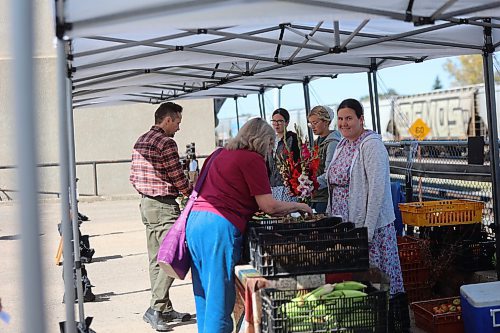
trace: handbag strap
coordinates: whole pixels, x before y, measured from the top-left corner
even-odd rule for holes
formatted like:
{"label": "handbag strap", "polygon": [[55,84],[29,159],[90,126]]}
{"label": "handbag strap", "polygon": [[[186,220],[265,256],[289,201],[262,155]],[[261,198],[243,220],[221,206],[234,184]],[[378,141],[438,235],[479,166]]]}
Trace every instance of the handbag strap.
{"label": "handbag strap", "polygon": [[192,195],[194,194],[197,198],[197,196],[205,180],[208,173],[208,171],[215,157],[224,149],[220,148],[219,148],[215,151],[214,151],[207,162],[206,166],[203,167],[201,172],[199,176],[194,189]]}

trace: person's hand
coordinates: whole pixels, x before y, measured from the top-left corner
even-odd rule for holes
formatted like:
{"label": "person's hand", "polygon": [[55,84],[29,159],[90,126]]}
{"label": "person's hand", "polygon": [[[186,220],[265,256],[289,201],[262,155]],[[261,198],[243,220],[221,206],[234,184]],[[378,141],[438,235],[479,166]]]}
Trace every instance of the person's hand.
{"label": "person's hand", "polygon": [[302,213],[309,214],[309,215],[313,215],[313,211],[312,211],[311,207],[304,203],[298,203],[297,210],[298,211]]}

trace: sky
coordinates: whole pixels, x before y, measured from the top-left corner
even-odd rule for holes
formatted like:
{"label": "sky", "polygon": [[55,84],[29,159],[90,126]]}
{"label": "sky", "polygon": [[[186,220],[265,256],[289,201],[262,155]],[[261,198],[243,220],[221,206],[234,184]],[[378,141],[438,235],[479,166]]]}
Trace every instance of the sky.
{"label": "sky", "polygon": [[[437,75],[444,89],[449,88],[452,82],[452,77],[444,70],[444,64],[448,58],[440,58],[419,63],[393,67],[379,70],[377,77],[379,95],[392,88],[400,95],[409,95],[431,91]],[[346,98],[359,98],[369,94],[367,76],[366,72],[357,74],[343,74],[335,79],[324,78],[312,81],[309,85],[311,106],[337,104]],[[282,87],[281,92],[281,107],[291,109],[304,108],[304,97],[302,84],[292,84]],[[250,95],[245,98],[238,98],[238,109],[240,115],[246,114],[259,115],[259,107],[257,95]],[[265,93],[266,112],[269,116],[278,105],[277,88]],[[235,99],[227,99],[219,113],[219,119],[235,117]]]}

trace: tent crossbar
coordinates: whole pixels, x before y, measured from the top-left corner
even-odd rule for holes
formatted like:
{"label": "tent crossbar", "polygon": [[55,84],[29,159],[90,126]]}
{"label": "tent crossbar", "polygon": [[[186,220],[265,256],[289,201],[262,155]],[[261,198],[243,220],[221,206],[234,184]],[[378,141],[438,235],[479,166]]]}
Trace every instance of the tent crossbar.
{"label": "tent crossbar", "polygon": [[155,51],[142,53],[119,58],[117,58],[84,64],[74,67],[77,71],[80,70],[95,68],[104,66],[112,64],[115,64],[128,61],[133,60],[155,56],[176,51],[176,46],[171,46],[163,45],[163,50],[159,50]]}
{"label": "tent crossbar", "polygon": [[340,27],[338,19],[337,21],[336,19],[333,23],[334,42],[334,47],[339,47],[340,45]]}
{"label": "tent crossbar", "polygon": [[345,67],[351,67],[369,69],[370,67],[370,65],[357,64],[345,63],[330,62],[324,61],[315,60],[312,60],[305,62],[309,64],[326,65],[336,66]]}
{"label": "tent crossbar", "polygon": [[[448,46],[465,48],[480,49],[483,47],[481,46],[474,46],[458,44],[454,43],[437,41],[433,41],[410,38],[398,38],[398,41],[412,43]],[[386,36],[368,33],[362,33],[358,33],[358,37],[377,39],[383,38],[388,36]],[[301,25],[293,25],[292,23],[292,27],[295,27],[299,29],[309,30],[312,28],[307,26]],[[339,34],[344,35],[350,35],[353,31],[339,30]],[[324,32],[334,33],[335,31],[331,29],[320,28],[319,31]],[[423,32],[428,32],[427,30]],[[458,23],[459,22],[453,22]]]}
{"label": "tent crossbar", "polygon": [[500,7],[500,1],[495,1],[493,2],[477,6],[461,9],[456,11],[450,12],[440,15],[435,19],[439,20],[443,20],[455,17],[474,12],[481,11],[498,7]]}
{"label": "tent crossbar", "polygon": [[[389,59],[386,58],[384,59],[380,59],[382,60],[375,64],[376,69],[377,68],[379,68],[379,66],[380,66]],[[376,59],[375,60],[376,62]]]}
{"label": "tent crossbar", "polygon": [[[295,34],[304,38],[305,39],[303,42],[304,45],[310,41],[312,41],[326,48],[329,48],[329,46],[312,36],[318,31],[318,30],[323,23],[325,21],[320,21],[311,31],[310,33],[306,34],[292,27],[288,26],[284,27]],[[299,48],[296,52],[301,51],[299,50],[303,48]]]}
{"label": "tent crossbar", "polygon": [[115,51],[138,46],[149,46],[156,47],[154,43],[163,41],[192,36],[193,34],[189,32],[182,32],[177,34],[165,36],[158,37],[146,40],[136,41],[129,41],[127,42],[121,39],[116,38],[95,36],[85,37],[85,39],[88,39],[104,41],[122,43],[121,45],[118,45],[97,49],[72,54],[74,58],[83,57],[103,53]]}
{"label": "tent crossbar", "polygon": [[[301,47],[302,43],[290,41],[269,38],[263,37],[253,36],[246,34],[239,34],[227,32],[219,31],[212,29],[206,29],[207,34],[229,37],[236,39],[250,40],[250,41],[266,43],[275,45],[279,45],[297,47]],[[304,45],[303,48],[315,50],[322,50],[329,49],[322,46],[314,45]],[[192,31],[194,30],[188,29],[186,31]]]}
{"label": "tent crossbar", "polygon": [[182,84],[178,84],[170,83],[169,84],[165,84],[149,85],[141,85],[140,87],[156,89],[164,89],[162,90],[169,89],[176,89],[186,87],[187,85],[186,83]]}
{"label": "tent crossbar", "polygon": [[[500,28],[500,24],[494,24],[494,23],[475,21],[478,19],[483,19],[481,18],[474,18],[462,19],[451,18],[447,19],[442,20],[455,23],[460,24],[465,24],[482,27],[488,27],[497,29]],[[464,23],[464,20],[466,20],[466,23]]]}
{"label": "tent crossbar", "polygon": [[101,98],[101,96],[97,97],[83,98],[80,99],[76,98],[74,100],[75,103],[79,103],[95,100],[97,98]]}
{"label": "tent crossbar", "polygon": [[211,78],[215,78],[215,73],[216,75],[218,68],[219,70],[220,63],[217,63],[214,67],[214,69],[212,71]]}
{"label": "tent crossbar", "polygon": [[[443,24],[424,28],[405,32],[392,35],[385,36],[378,39],[379,40],[371,41],[361,42],[349,48],[350,50],[368,46],[390,41],[398,40],[403,37],[413,36],[424,33],[438,30],[446,28],[457,25],[454,23],[445,23]],[[448,46],[454,45],[457,47],[480,49],[480,47],[470,46],[458,44],[450,43],[445,44],[452,44]],[[421,43],[428,43],[428,41],[422,40]],[[442,45],[441,43],[438,45]]]}
{"label": "tent crossbar", "polygon": [[209,76],[205,75],[194,74],[178,72],[174,72],[170,71],[161,70],[159,71],[151,71],[152,74],[158,74],[174,76],[183,77],[193,78],[202,79],[209,81],[213,81],[214,80],[218,81],[218,79],[214,79]]}
{"label": "tent crossbar", "polygon": [[382,16],[404,21],[406,15],[401,13],[384,10],[377,9],[350,5],[345,4],[322,1],[316,0],[282,0],[280,1],[293,3],[304,4],[310,6],[323,7],[331,9],[343,10],[353,12]]}
{"label": "tent crossbar", "polygon": [[341,44],[340,49],[344,49],[347,47],[348,43],[352,41],[352,40],[361,30],[369,21],[370,20],[363,20],[359,26],[349,35],[345,41]]}
{"label": "tent crossbar", "polygon": [[207,54],[225,56],[232,58],[237,58],[253,60],[257,60],[269,62],[273,63],[275,59],[271,58],[240,53],[235,53],[223,51],[219,51],[203,49],[200,49],[188,47],[183,47],[183,51]]}
{"label": "tent crossbar", "polygon": [[86,95],[95,93],[99,93],[116,89],[116,87],[114,87],[112,88],[95,89],[91,90],[85,90],[73,93],[72,95],[75,97],[83,96]]}
{"label": "tent crossbar", "polygon": [[[142,72],[145,70],[139,70],[141,71],[135,70],[117,70],[119,71],[108,72],[100,74],[88,76],[86,77],[82,77],[78,79],[74,79],[73,82],[74,83],[79,83],[79,82],[91,80],[96,79],[107,77],[124,73],[138,72]],[[168,67],[163,67],[166,68]]]}
{"label": "tent crossbar", "polygon": [[[311,32],[310,34],[305,35],[301,34],[305,39],[303,43],[303,45],[305,45],[311,40],[325,47],[329,46],[325,44],[318,41],[312,37],[319,27],[323,22],[322,20]],[[289,62],[293,60],[302,49],[304,47],[298,47],[292,54],[288,59]],[[299,33],[299,32],[292,28],[288,28],[295,33]]]}
{"label": "tent crossbar", "polygon": [[[98,62],[86,64],[76,67],[81,70],[98,67],[111,64],[155,56],[176,51],[182,51],[201,52],[196,47],[209,45],[235,39],[227,37],[228,38],[219,38],[202,42],[194,43],[184,46],[180,46],[161,44],[157,44],[149,45],[163,49],[161,50],[147,52],[131,56]],[[273,31],[277,27],[271,27],[253,31],[246,33],[250,35]],[[226,55],[230,57],[234,57],[234,54],[219,52],[212,50],[206,50],[204,53],[216,55]],[[135,42],[131,40],[113,38],[113,42],[124,42],[122,43]],[[260,57],[260,60],[274,62],[274,59]],[[102,39],[110,39],[107,37],[98,37]]]}
{"label": "tent crossbar", "polygon": [[253,73],[255,69],[259,62],[260,61],[255,61],[255,62],[252,66],[249,71],[251,73]]}
{"label": "tent crossbar", "polygon": [[[304,81],[300,79],[290,78],[283,78],[273,77],[269,79],[271,79],[274,81],[279,81],[292,82],[301,83]],[[265,80],[270,78],[264,77],[260,78],[264,80]],[[270,87],[274,87],[273,88],[275,87],[271,85]]]}
{"label": "tent crossbar", "polygon": [[[232,71],[235,66],[234,62],[232,63],[231,64],[230,71]],[[228,79],[230,74],[231,73],[227,73],[226,77],[224,78],[227,79]]]}
{"label": "tent crossbar", "polygon": [[97,84],[110,82],[118,80],[125,79],[133,77],[144,74],[144,70],[138,70],[131,73],[124,74],[119,76],[110,78],[106,78],[98,80],[88,82],[79,84],[80,85],[74,85],[74,89],[76,92],[78,88],[79,89]]}
{"label": "tent crossbar", "polygon": [[240,71],[235,73],[237,74],[243,73],[246,71],[244,70],[239,66],[237,62],[234,62],[231,64],[235,65],[233,66],[239,70]]}
{"label": "tent crossbar", "polygon": [[430,20],[433,21],[435,21],[438,16],[441,15],[441,14],[459,0],[448,0],[430,16]]}
{"label": "tent crossbar", "polygon": [[181,66],[177,66],[174,68],[179,68],[192,69],[202,71],[211,72],[212,74],[211,78],[215,78],[215,74],[220,73],[239,74],[244,71],[238,72],[240,71],[235,71],[227,69],[219,68],[220,64],[216,64],[214,68],[205,67],[201,66],[186,65]]}
{"label": "tent crossbar", "polygon": [[[281,44],[278,44],[276,47],[275,55],[274,58],[275,62],[278,62],[279,60],[279,55],[281,48]],[[283,40],[285,29],[285,24],[280,24],[280,34],[278,38],[279,40]]]}

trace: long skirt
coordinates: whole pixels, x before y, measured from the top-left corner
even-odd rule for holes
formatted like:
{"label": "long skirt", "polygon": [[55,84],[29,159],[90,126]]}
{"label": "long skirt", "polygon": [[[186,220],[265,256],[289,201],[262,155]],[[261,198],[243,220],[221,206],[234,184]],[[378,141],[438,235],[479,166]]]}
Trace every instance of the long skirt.
{"label": "long skirt", "polygon": [[402,274],[397,245],[397,240],[394,226],[392,223],[388,225],[375,230],[374,236],[369,248],[369,256],[370,264],[380,268],[380,270],[387,274],[390,280],[390,294],[393,295],[400,292],[404,292],[404,290]]}

